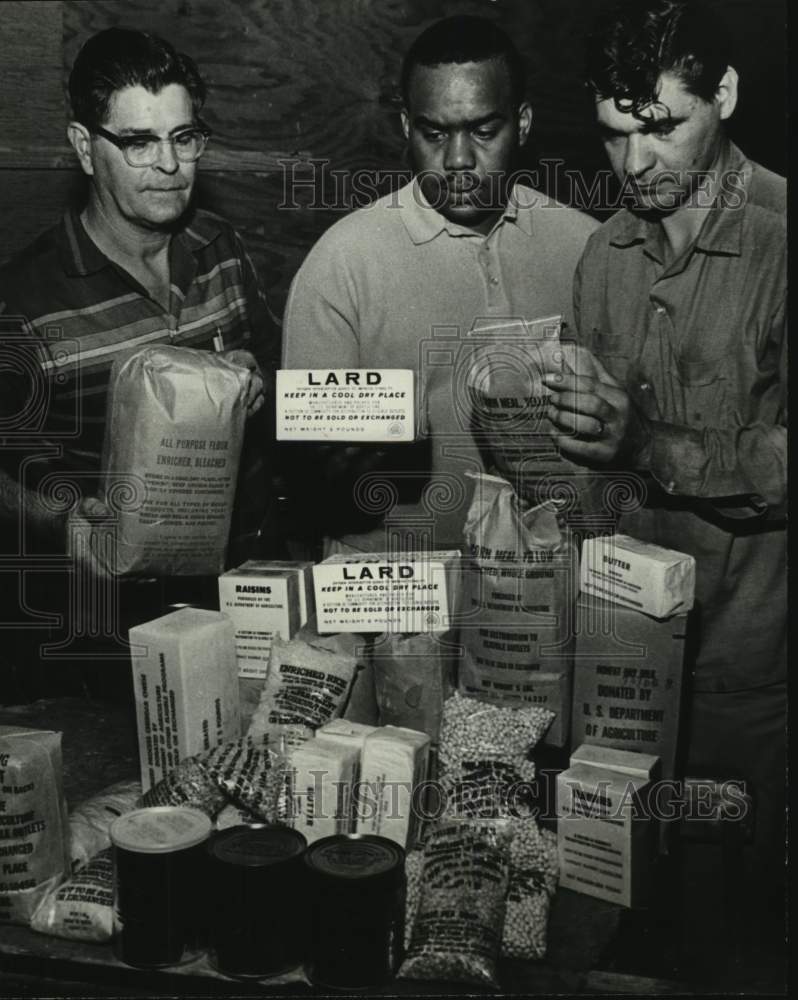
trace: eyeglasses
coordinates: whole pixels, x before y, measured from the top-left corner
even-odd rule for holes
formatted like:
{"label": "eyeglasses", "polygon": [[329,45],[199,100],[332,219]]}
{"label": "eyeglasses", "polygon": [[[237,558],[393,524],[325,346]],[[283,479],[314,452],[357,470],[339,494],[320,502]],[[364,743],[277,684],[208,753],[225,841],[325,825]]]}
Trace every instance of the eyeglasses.
{"label": "eyeglasses", "polygon": [[189,128],[174,135],[163,138],[148,134],[139,134],[127,136],[120,136],[96,125],[92,131],[110,142],[122,152],[128,164],[133,167],[145,167],[154,165],[159,158],[161,143],[167,143],[171,145],[178,160],[182,162],[194,162],[201,157],[212,134],[208,127]]}

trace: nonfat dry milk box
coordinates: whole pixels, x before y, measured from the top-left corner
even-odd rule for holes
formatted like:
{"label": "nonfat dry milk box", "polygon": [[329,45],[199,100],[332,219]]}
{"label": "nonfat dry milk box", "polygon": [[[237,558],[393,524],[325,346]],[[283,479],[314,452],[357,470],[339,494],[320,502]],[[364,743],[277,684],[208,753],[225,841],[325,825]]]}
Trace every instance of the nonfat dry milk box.
{"label": "nonfat dry milk box", "polygon": [[455,611],[460,575],[460,553],[457,549],[426,552],[335,554],[313,567],[318,632],[381,632],[414,633],[447,631]]}
{"label": "nonfat dry milk box", "polygon": [[695,580],[695,560],[693,556],[641,541],[622,534],[588,538],[583,543],[581,565],[581,591],[634,609],[658,618],[665,618],[673,614],[690,610],[694,602]]}
{"label": "nonfat dry milk box", "polygon": [[291,639],[306,621],[313,600],[309,596],[312,563],[297,563],[251,560],[221,575],[218,580],[220,609],[232,619],[235,627],[239,677],[265,678],[273,639],[277,635],[287,640]]}
{"label": "nonfat dry milk box", "polygon": [[129,629],[141,770],[142,791],[146,791],[163,778],[182,760],[227,740],[240,738],[240,720],[234,626],[230,618],[218,612],[187,607]]}
{"label": "nonfat dry milk box", "polygon": [[409,443],[415,440],[415,377],[412,369],[315,369],[311,370],[278,370],[276,374],[276,436],[278,441],[329,441]]}
{"label": "nonfat dry milk box", "polygon": [[647,791],[659,764],[658,758],[602,747],[583,747],[574,753],[571,767],[557,776],[557,825],[560,886],[626,907],[635,907],[645,902],[650,889],[656,830],[647,805]]}

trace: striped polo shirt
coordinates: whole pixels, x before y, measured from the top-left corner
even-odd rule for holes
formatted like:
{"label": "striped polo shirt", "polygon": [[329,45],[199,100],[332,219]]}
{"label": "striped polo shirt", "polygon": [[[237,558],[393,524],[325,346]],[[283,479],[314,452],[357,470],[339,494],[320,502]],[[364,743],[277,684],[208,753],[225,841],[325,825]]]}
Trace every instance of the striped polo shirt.
{"label": "striped polo shirt", "polygon": [[[0,314],[5,360],[0,367],[0,393],[5,429],[13,428],[14,418],[8,407],[17,407],[20,426],[30,443],[25,471],[23,484],[34,488],[44,473],[59,470],[73,477],[83,496],[96,492],[106,416],[106,399],[111,367],[116,360],[147,345],[164,344],[211,350],[219,337],[224,349],[245,348],[254,352],[267,376],[276,368],[279,349],[278,336],[257,283],[253,266],[237,233],[221,218],[198,209],[170,243],[170,303],[167,311],[125,270],[107,258],[89,238],[76,212],[68,211],[61,223],[44,234],[0,270]],[[14,325],[21,333],[10,335]]]}

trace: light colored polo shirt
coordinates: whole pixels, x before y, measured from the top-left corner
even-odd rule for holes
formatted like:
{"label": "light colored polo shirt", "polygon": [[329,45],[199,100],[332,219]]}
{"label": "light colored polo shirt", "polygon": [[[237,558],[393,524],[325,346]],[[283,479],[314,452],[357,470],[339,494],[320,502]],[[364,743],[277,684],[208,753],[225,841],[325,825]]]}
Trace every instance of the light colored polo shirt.
{"label": "light colored polo shirt", "polygon": [[[462,382],[475,341],[469,334],[477,328],[514,320],[531,321],[562,313],[566,324],[572,324],[572,282],[577,262],[596,224],[591,218],[532,189],[517,185],[512,191],[506,211],[486,237],[451,222],[429,206],[415,181],[338,221],[314,246],[293,281],[284,319],[283,364],[284,368],[408,368],[417,372],[423,412],[431,434],[433,483],[422,506],[391,511],[389,521],[417,519],[419,536],[436,547],[462,545],[462,526],[472,491],[464,472],[484,469],[469,427],[469,409]],[[379,536],[348,541],[370,549],[387,547],[384,531]]]}

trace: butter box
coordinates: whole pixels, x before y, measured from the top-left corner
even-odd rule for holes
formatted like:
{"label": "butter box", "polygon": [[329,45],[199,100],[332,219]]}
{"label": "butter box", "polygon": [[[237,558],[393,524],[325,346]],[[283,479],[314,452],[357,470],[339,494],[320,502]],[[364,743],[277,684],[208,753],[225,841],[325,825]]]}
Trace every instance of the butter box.
{"label": "butter box", "polygon": [[415,439],[415,377],[412,369],[314,369],[310,370],[278,370],[276,374],[276,436],[278,441],[411,442]]}
{"label": "butter box", "polygon": [[266,675],[271,647],[275,636],[290,640],[307,621],[308,615],[313,613],[312,578],[312,562],[249,560],[221,575],[218,580],[220,610],[230,616],[235,624],[239,677],[263,679]]}
{"label": "butter box", "polygon": [[318,632],[385,632],[414,633],[447,631],[455,613],[460,577],[460,552],[455,549],[429,552],[335,554],[313,567],[314,586],[317,614]]}
{"label": "butter box", "polygon": [[304,835],[309,843],[323,837],[353,832],[353,789],[360,761],[360,749],[357,743],[347,744],[313,738],[292,751],[289,758],[288,783],[291,806],[290,825]]}
{"label": "butter box", "polygon": [[381,835],[394,841],[404,848],[415,843],[419,824],[419,812],[415,790],[426,780],[431,740],[427,734],[400,727],[386,726],[378,729],[366,738],[362,755],[361,772],[356,813],[356,833]]}
{"label": "butter box", "polygon": [[676,775],[679,746],[685,646],[689,615],[681,613],[664,620],[658,620],[642,613],[583,594],[577,601],[572,726],[572,746],[588,743],[654,755],[662,760],[662,778],[670,779]]}
{"label": "butter box", "polygon": [[627,535],[618,534],[587,539],[583,543],[581,565],[581,591],[634,609],[661,619],[676,613],[688,611],[693,606],[695,585],[695,560],[692,556],[635,539]]}
{"label": "butter box", "polygon": [[234,624],[229,617],[218,612],[187,607],[129,629],[140,760],[142,790],[146,791],[163,778],[183,759],[240,736],[240,723]]}
{"label": "butter box", "polygon": [[655,839],[655,828],[647,812],[646,793],[650,780],[644,773],[628,774],[579,762],[557,776],[557,825],[560,886],[629,908],[644,905],[649,894]]}

